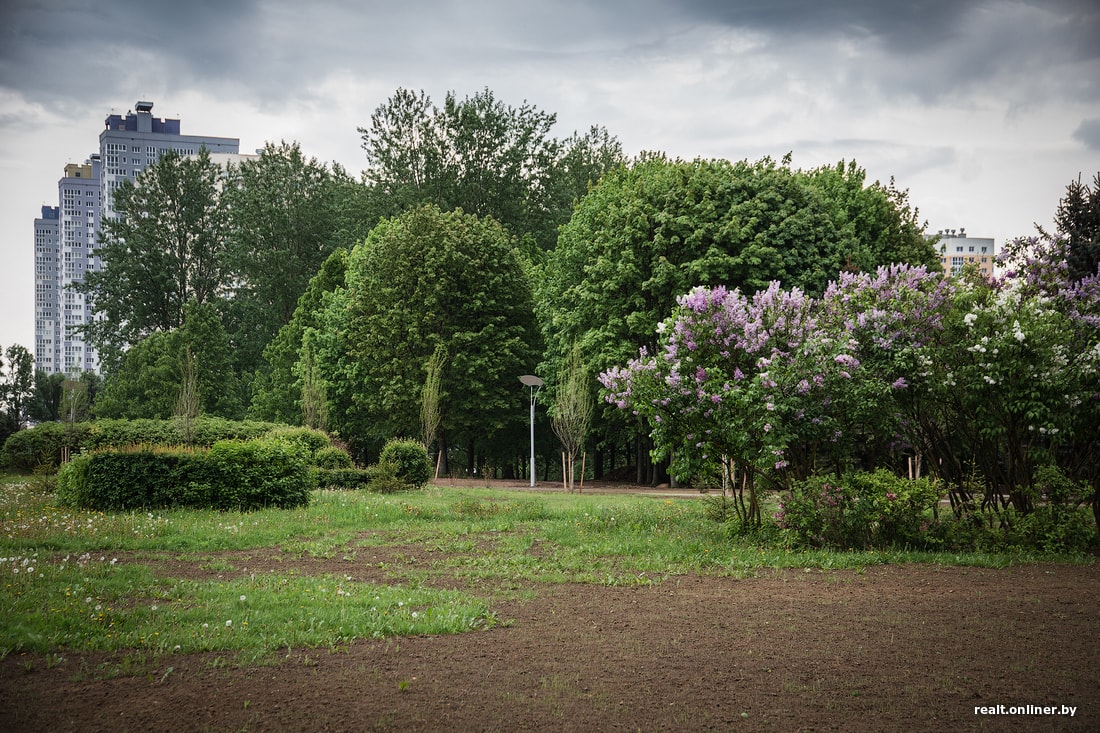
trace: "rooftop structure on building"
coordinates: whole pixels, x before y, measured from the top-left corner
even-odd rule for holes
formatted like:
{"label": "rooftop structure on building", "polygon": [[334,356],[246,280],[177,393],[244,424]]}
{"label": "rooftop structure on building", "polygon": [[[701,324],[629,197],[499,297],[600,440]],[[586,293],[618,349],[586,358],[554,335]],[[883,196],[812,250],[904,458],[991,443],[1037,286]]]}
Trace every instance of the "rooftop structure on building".
{"label": "rooftop structure on building", "polygon": [[42,207],[42,217],[35,219],[35,367],[50,373],[99,372],[99,360],[95,349],[84,341],[80,328],[96,317],[94,305],[86,295],[77,292],[72,286],[83,281],[86,273],[99,270],[103,265],[95,254],[103,221],[117,217],[113,204],[113,194],[123,180],[132,180],[169,149],[187,155],[197,154],[202,147],[215,154],[236,155],[239,151],[239,140],[235,138],[182,135],[179,119],[160,119],[152,116],[153,102],[139,100],[126,115],[109,114],[99,137],[99,150],[82,164],[67,164],[58,185],[58,207]]}

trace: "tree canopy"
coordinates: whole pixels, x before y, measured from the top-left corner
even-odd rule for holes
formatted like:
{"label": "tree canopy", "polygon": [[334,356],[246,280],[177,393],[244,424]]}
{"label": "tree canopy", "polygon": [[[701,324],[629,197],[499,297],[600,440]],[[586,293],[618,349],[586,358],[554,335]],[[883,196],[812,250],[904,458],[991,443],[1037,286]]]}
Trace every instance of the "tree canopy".
{"label": "tree canopy", "polygon": [[389,205],[388,215],[395,215],[411,206],[427,203],[448,211],[457,208],[480,217],[492,216],[514,236],[530,245],[528,250],[553,248],[559,226],[568,220],[573,204],[604,172],[623,163],[621,145],[605,130],[596,126],[583,135],[575,133],[562,142],[549,135],[557,117],[525,102],[518,107],[503,103],[488,89],[460,100],[452,91],[447,93],[442,107],[436,107],[425,93],[401,88],[372,114],[370,126],[359,128],[368,162],[365,179]]}
{"label": "tree canopy", "polygon": [[135,344],[152,333],[169,331],[181,327],[187,302],[208,303],[225,294],[228,279],[224,259],[227,219],[219,183],[221,170],[204,147],[192,158],[170,150],[139,174],[135,181],[124,180],[114,192],[114,207],[119,217],[104,220],[101,241],[96,251],[102,262],[102,269],[88,272],[78,289],[91,295],[98,317],[84,328],[87,338],[97,347],[109,371],[117,363],[126,345]]}
{"label": "tree canopy", "polygon": [[198,389],[198,407],[203,414],[237,419],[243,415],[236,374],[232,367],[229,342],[215,308],[210,304],[201,304],[193,301],[185,306],[184,322],[180,328],[151,334],[128,349],[98,395],[94,410],[97,417],[110,418],[170,418],[175,413],[179,394],[193,367]]}
{"label": "tree canopy", "polygon": [[374,453],[388,437],[418,435],[425,365],[440,344],[449,356],[441,376],[440,405],[442,433],[447,442],[463,441],[486,450],[499,443],[509,429],[522,427],[522,394],[516,379],[533,368],[540,352],[531,291],[518,254],[505,231],[491,219],[425,205],[383,221],[348,256],[346,286],[328,295],[320,328],[306,330],[306,348],[316,345],[316,361],[329,389],[329,419],[361,455]]}
{"label": "tree canopy", "polygon": [[[925,264],[937,261],[933,248],[926,242],[904,195],[879,185],[864,186],[864,172],[853,163],[804,172],[766,158],[755,163],[718,160],[675,161],[650,155],[608,174],[579,203],[570,222],[562,227],[558,245],[537,275],[538,309],[548,348],[541,372],[553,375],[573,343],[578,343],[593,374],[629,360],[641,346],[656,351],[656,327],[675,307],[677,297],[699,286],[737,287],[750,294],[774,281],[817,294],[843,269],[861,269],[908,258]],[[605,410],[605,417],[617,424],[620,418]]]}
{"label": "tree canopy", "polygon": [[226,305],[228,325],[242,372],[249,373],[259,365],[262,350],[282,327],[289,322],[310,278],[317,273],[326,257],[335,249],[343,223],[341,190],[350,180],[339,166],[329,167],[303,155],[297,143],[267,144],[257,158],[244,161],[232,171],[225,195],[230,221],[224,261],[234,280],[233,296]]}
{"label": "tree canopy", "polygon": [[1100,263],[1100,172],[1094,176],[1092,186],[1082,184],[1080,178],[1067,185],[1065,196],[1059,202],[1055,217],[1058,234],[1068,241],[1067,262],[1071,279],[1077,280],[1097,274]]}

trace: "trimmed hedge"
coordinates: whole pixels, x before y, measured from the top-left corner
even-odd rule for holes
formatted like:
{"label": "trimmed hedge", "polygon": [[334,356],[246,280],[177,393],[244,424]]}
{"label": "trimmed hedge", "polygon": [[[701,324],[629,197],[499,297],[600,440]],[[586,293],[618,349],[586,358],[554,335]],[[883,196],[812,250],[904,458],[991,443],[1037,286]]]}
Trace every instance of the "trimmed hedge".
{"label": "trimmed hedge", "polygon": [[278,438],[261,438],[247,441],[219,441],[206,451],[202,449],[137,447],[128,449],[99,451],[79,455],[62,467],[58,477],[57,500],[64,505],[85,509],[111,511],[180,507],[246,511],[266,507],[288,508],[308,504],[314,477],[309,473],[307,451],[303,446]]}
{"label": "trimmed hedge", "polygon": [[367,486],[371,477],[370,471],[350,467],[340,468],[332,468],[316,467],[311,469],[316,487],[323,489],[359,489]]}
{"label": "trimmed hedge", "polygon": [[[43,464],[61,465],[62,447],[67,446],[74,453],[144,444],[166,446],[185,444],[179,420],[138,419],[134,420],[99,420],[68,425],[61,423],[45,423],[9,436],[0,453],[0,464],[17,471],[29,472]],[[208,447],[221,440],[251,440],[276,431],[308,446],[311,453],[330,444],[328,437],[320,431],[257,421],[236,421],[215,417],[200,417],[192,422],[192,446]]]}
{"label": "trimmed hedge", "polygon": [[433,470],[425,445],[414,439],[391,439],[384,446],[380,455],[379,464],[392,464],[397,478],[417,488],[421,488],[432,476]]}

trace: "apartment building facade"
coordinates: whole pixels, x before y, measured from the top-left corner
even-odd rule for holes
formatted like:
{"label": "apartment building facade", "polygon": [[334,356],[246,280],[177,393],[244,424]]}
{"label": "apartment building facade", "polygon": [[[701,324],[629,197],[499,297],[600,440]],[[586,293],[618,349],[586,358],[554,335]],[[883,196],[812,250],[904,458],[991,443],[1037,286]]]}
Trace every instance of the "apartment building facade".
{"label": "apartment building facade", "polygon": [[964,227],[958,230],[942,230],[938,231],[941,262],[944,272],[957,275],[969,264],[974,264],[983,275],[990,277],[994,276],[995,266],[994,260],[997,250],[994,238],[969,237]]}

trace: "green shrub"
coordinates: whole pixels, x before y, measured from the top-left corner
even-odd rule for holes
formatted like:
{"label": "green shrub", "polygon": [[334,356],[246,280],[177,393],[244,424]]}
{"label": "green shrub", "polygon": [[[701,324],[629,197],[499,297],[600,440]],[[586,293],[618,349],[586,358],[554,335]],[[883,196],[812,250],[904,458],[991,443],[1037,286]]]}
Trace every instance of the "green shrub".
{"label": "green shrub", "polygon": [[942,492],[937,483],[929,479],[911,479],[899,477],[888,471],[881,470],[846,474],[839,479],[817,476],[795,484],[789,497],[783,500],[775,517],[776,523],[794,537],[796,543],[810,546],[860,549],[924,543],[923,533],[930,527],[927,512],[941,499]]}
{"label": "green shrub", "polygon": [[[117,420],[111,419],[72,424],[46,423],[14,434],[6,441],[1,454],[4,462],[13,470],[29,472],[42,463],[62,464],[62,446],[68,446],[73,453],[135,445],[175,446],[186,442],[177,420]],[[208,447],[218,441],[227,439],[248,440],[257,438],[281,426],[271,423],[252,421],[236,421],[215,417],[199,417],[192,424],[192,445]]]}
{"label": "green shrub", "polygon": [[388,463],[393,464],[396,477],[401,479],[416,488],[423,486],[432,476],[432,466],[425,447],[422,443],[413,439],[392,439],[386,443],[381,452],[379,464]]}
{"label": "green shrub", "polygon": [[323,469],[347,469],[353,467],[352,459],[346,450],[333,446],[329,446],[319,449],[313,454],[312,461],[313,465]]}
{"label": "green shrub", "polygon": [[327,468],[315,467],[311,469],[314,479],[314,485],[319,488],[326,489],[356,489],[368,486],[371,476],[369,470],[353,468]]}
{"label": "green shrub", "polygon": [[331,441],[328,435],[322,431],[306,427],[295,427],[282,426],[273,429],[266,433],[267,437],[288,441],[306,448],[311,461],[317,451],[331,447]]}
{"label": "green shrub", "polygon": [[79,452],[85,444],[89,431],[89,423],[78,423],[71,425],[56,422],[46,423],[14,433],[6,440],[0,453],[0,462],[12,470],[22,472],[30,472],[42,464],[60,465],[62,461],[62,448],[68,446],[72,452]]}
{"label": "green shrub", "polygon": [[401,477],[398,472],[398,465],[393,460],[380,460],[379,462],[370,466],[364,471],[366,479],[366,486],[369,491],[376,493],[394,493],[411,489],[413,485]]}
{"label": "green shrub", "polygon": [[222,479],[222,492],[213,508],[224,509],[252,509],[267,506],[290,507],[308,504],[312,480],[308,470],[309,460],[307,449],[299,444],[279,438],[267,437],[246,441],[221,441],[211,446],[208,459],[217,467]]}
{"label": "green shrub", "polygon": [[92,506],[92,502],[88,489],[88,471],[92,458],[92,454],[79,454],[60,468],[57,477],[56,499],[62,506],[80,507]]}
{"label": "green shrub", "polygon": [[282,440],[261,438],[248,441],[220,441],[209,449],[165,448],[142,446],[125,449],[110,449],[79,455],[63,467],[58,476],[58,501],[65,505],[94,510],[109,511],[176,507],[207,508],[222,510],[250,510],[267,506],[290,507],[308,504],[312,481],[304,447]]}

